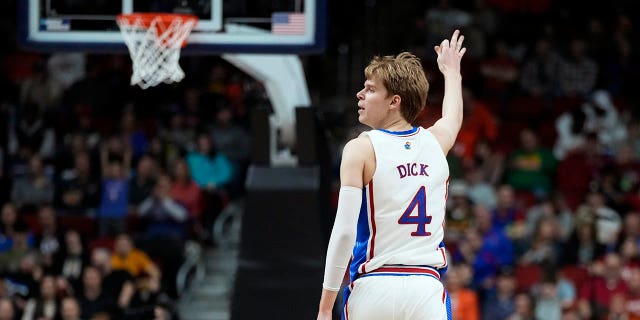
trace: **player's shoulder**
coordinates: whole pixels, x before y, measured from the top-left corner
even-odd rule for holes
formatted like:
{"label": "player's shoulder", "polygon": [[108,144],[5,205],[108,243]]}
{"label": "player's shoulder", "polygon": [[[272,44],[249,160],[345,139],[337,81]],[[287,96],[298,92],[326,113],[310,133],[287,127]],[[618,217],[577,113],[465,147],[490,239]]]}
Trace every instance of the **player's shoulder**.
{"label": "player's shoulder", "polygon": [[355,153],[359,153],[361,154],[373,149],[372,144],[367,132],[364,132],[356,137],[348,141],[345,145],[343,149],[343,153],[351,152]]}

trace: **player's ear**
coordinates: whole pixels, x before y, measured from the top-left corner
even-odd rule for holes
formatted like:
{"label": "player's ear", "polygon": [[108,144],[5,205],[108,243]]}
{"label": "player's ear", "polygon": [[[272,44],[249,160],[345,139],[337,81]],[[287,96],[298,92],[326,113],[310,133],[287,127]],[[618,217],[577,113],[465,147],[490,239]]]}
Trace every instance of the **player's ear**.
{"label": "player's ear", "polygon": [[390,108],[393,109],[399,109],[401,104],[401,98],[400,96],[396,94],[397,95],[393,95],[390,102]]}

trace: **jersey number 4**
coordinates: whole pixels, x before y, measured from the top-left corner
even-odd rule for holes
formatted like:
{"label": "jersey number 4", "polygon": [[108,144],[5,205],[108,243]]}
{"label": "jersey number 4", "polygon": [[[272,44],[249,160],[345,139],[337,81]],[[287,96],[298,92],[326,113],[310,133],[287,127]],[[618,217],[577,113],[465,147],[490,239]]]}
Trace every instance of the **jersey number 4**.
{"label": "jersey number 4", "polygon": [[[426,208],[426,191],[424,186],[422,186],[415,195],[404,212],[402,216],[398,220],[398,224],[416,224],[417,226],[416,231],[411,233],[412,236],[429,236],[432,234],[426,231],[426,225],[431,223],[432,216],[427,215]],[[417,215],[412,215],[416,209],[417,209]]]}

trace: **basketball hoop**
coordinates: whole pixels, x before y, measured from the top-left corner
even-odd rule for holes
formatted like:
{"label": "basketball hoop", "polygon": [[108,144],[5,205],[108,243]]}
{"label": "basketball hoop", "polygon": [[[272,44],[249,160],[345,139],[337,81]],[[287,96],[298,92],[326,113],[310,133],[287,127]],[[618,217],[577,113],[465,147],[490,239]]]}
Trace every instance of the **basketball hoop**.
{"label": "basketball hoop", "polygon": [[131,85],[137,84],[143,89],[156,85],[162,82],[169,83],[181,81],[185,75],[178,62],[181,48],[185,46],[187,38],[199,20],[195,15],[183,14],[155,13],[131,13],[118,15],[117,20],[122,35],[130,53],[133,64],[133,73],[131,79]]}

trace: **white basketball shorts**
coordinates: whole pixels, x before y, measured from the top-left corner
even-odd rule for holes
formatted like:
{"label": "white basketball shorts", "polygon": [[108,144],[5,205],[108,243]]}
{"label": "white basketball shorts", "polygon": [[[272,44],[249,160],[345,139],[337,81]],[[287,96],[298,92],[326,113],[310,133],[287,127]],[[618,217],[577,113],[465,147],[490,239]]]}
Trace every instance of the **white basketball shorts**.
{"label": "white basketball shorts", "polygon": [[426,274],[409,274],[387,273],[378,270],[360,277],[351,284],[351,291],[346,302],[343,318],[351,320],[451,320],[449,298],[443,285],[437,276]]}

